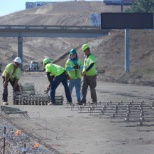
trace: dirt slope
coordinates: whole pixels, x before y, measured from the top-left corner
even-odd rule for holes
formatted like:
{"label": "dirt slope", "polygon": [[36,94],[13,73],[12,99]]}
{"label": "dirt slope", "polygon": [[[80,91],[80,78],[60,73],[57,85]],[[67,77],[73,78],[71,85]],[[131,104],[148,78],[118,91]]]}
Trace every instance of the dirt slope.
{"label": "dirt slope", "polygon": [[[95,13],[99,13],[103,11],[101,10],[108,11],[116,11],[116,12],[120,10],[120,6],[107,6],[105,5],[101,2],[61,2],[59,3],[51,4],[41,7],[39,7],[27,10],[20,11],[12,14],[1,17],[0,18],[0,24],[3,25],[59,25],[89,25],[89,20],[88,18],[90,14]],[[24,52],[24,60],[25,62],[31,60],[42,60],[45,56],[49,56],[53,59],[74,47],[81,45],[83,43],[88,41],[90,39],[80,39],[58,38],[24,38],[23,50]],[[17,38],[0,38],[0,50],[1,54],[0,59],[4,59],[1,61],[4,63],[10,60],[10,58],[13,59],[17,54]]]}
{"label": "dirt slope", "polygon": [[89,15],[94,13],[109,12],[120,12],[120,6],[107,6],[105,5],[101,2],[94,1],[92,2],[63,2],[51,4],[40,7],[35,8],[22,11],[18,12],[2,17],[0,17],[0,23],[3,24],[16,24],[23,25],[21,24],[32,25],[89,25],[89,21],[88,19]]}
{"label": "dirt slope", "polygon": [[[124,30],[120,30],[118,31],[112,30],[108,36],[98,38],[94,39],[60,38],[24,38],[23,50],[24,52],[24,65],[31,60],[36,60],[41,61],[44,57],[49,56],[54,60],[68,51],[72,48],[76,47],[80,47],[83,43],[88,42],[91,47],[91,51],[96,55],[97,59],[97,68],[100,70],[105,70],[105,74],[99,76],[99,78],[104,80],[111,81],[119,81],[127,83],[145,83],[148,79],[148,85],[153,85],[154,71],[153,65],[154,55],[154,30],[130,30],[130,73],[124,73]],[[61,2],[59,3],[51,4],[41,7],[39,7],[14,13],[6,16],[0,17],[0,24],[2,25],[6,24],[17,25],[76,25],[89,25],[89,15],[93,13],[110,12],[120,12],[121,9],[120,6],[107,6],[100,2]],[[5,63],[12,60],[17,54],[17,38],[0,38],[0,62]],[[83,54],[80,48],[78,48],[79,56],[82,60],[84,58]],[[58,64],[64,65],[67,58],[68,57],[64,57]],[[123,8],[126,9],[126,6]]]}

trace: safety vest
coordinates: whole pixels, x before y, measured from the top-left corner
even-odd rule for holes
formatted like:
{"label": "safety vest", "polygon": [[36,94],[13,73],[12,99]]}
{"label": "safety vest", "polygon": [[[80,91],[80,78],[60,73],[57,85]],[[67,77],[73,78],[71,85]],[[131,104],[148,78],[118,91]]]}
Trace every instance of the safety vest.
{"label": "safety vest", "polygon": [[[66,70],[69,75],[72,79],[76,79],[81,78],[81,73],[82,69],[81,71],[83,65],[81,61],[78,59],[74,61],[69,59],[66,61],[65,68]],[[76,65],[74,64],[78,64],[80,67],[80,69],[75,70],[73,67]],[[69,70],[66,69],[69,68],[73,68]]]}
{"label": "safety vest", "polygon": [[87,69],[90,65],[90,64],[94,63],[93,67],[89,70],[85,73],[87,74],[85,75],[90,76],[96,75],[96,71],[97,73],[96,68],[96,57],[92,54],[89,55],[89,56],[85,58],[84,62],[83,71]]}
{"label": "safety vest", "polygon": [[21,77],[21,69],[18,67],[14,72],[14,65],[15,64],[12,63],[8,64],[5,68],[5,69],[2,74],[2,76],[4,76],[5,78],[6,74],[9,74],[9,79],[12,81],[15,79],[19,80]]}
{"label": "safety vest", "polygon": [[62,74],[65,70],[64,68],[58,65],[49,63],[50,64],[48,64],[45,66],[46,72],[50,72],[50,76],[58,76]]}

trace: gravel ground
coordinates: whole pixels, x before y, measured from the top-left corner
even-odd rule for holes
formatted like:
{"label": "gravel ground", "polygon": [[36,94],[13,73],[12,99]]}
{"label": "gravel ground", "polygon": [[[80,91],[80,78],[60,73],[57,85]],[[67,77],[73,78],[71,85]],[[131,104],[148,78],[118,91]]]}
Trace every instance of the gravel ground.
{"label": "gravel ground", "polygon": [[[147,153],[149,154],[153,154],[154,149],[153,145],[154,141],[153,137],[154,135],[154,112],[151,106],[154,99],[154,88],[145,86],[137,86],[126,84],[107,83],[103,82],[98,82],[97,91],[98,99],[103,104],[99,104],[103,107],[105,103],[111,103],[110,108],[107,105],[107,111],[104,115],[97,112],[90,113],[88,108],[84,108],[81,110],[77,107],[72,108],[66,105],[66,100],[64,100],[64,105],[55,106],[25,105],[12,105],[11,97],[11,89],[10,87],[9,100],[9,107],[17,107],[23,111],[28,111],[29,118],[22,117],[19,115],[11,115],[7,116],[3,114],[3,118],[0,122],[1,128],[1,136],[0,134],[1,147],[3,144],[3,132],[4,126],[8,126],[7,129],[10,129],[9,134],[13,131],[12,136],[10,135],[13,139],[14,132],[19,129],[21,130],[20,138],[26,140],[26,147],[34,151],[31,153],[35,153],[35,150],[31,147],[36,143],[40,144],[40,149],[50,151],[50,153],[73,154],[120,154],[143,154]],[[131,103],[138,106],[143,102],[143,106],[147,106],[144,110],[146,114],[146,118],[150,116],[152,122],[145,121],[144,125],[140,127],[136,126],[138,121],[134,122],[131,121],[129,122],[124,121],[124,117],[119,117],[116,119],[111,119],[111,115],[109,109],[114,110],[112,105],[117,106],[120,102],[124,104],[118,107],[122,110],[124,109],[122,108]],[[47,84],[46,78],[42,77],[25,77],[21,80],[28,81],[34,81],[37,83],[36,86],[39,91],[43,91]],[[10,142],[8,138],[6,141],[8,149],[11,151],[19,149],[19,153],[22,148],[23,148],[24,144],[23,140],[19,141],[18,146],[16,141]],[[57,90],[57,94],[64,94],[62,86],[60,85]],[[138,112],[133,113],[131,118],[135,121],[136,115],[138,115]],[[75,93],[72,93],[74,104],[76,101]],[[90,99],[89,90],[87,95],[88,101],[92,101]],[[2,86],[0,89],[2,93]],[[11,145],[9,149],[9,144]]]}
{"label": "gravel ground", "polygon": [[[24,154],[22,153],[29,154],[54,154],[54,152],[52,152],[43,146],[39,144],[35,141],[31,137],[27,135],[21,130],[20,130],[12,125],[9,119],[7,119],[7,117],[1,114],[0,121],[0,145],[1,149],[0,154]],[[20,131],[19,135],[17,132],[19,132]],[[5,119],[7,120],[4,120]],[[37,147],[34,147],[35,146]]]}

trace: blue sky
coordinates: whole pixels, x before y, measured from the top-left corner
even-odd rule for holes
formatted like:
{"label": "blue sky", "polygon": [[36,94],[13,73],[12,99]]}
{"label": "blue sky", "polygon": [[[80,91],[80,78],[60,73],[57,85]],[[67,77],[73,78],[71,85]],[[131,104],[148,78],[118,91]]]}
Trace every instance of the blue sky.
{"label": "blue sky", "polygon": [[[28,0],[0,0],[0,16],[6,15],[12,13],[26,9],[25,8],[25,2],[28,2]],[[29,2],[36,2],[36,0],[29,0]]]}
{"label": "blue sky", "polygon": [[[2,16],[12,13],[23,10],[25,10],[25,2],[37,2],[41,1],[41,2],[45,1],[45,2],[49,1],[53,1],[51,0],[0,0],[0,16]],[[64,0],[52,0],[54,1],[62,1]]]}

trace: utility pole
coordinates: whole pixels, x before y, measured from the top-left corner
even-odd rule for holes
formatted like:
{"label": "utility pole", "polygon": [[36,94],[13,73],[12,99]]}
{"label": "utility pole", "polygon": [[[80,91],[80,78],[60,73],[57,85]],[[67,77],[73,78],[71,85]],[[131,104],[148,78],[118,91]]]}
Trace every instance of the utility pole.
{"label": "utility pole", "polygon": [[22,61],[21,65],[20,66],[21,70],[23,67],[22,68],[23,61],[23,57],[22,59],[23,55],[23,40],[22,36],[18,36],[18,57],[20,57]]}

